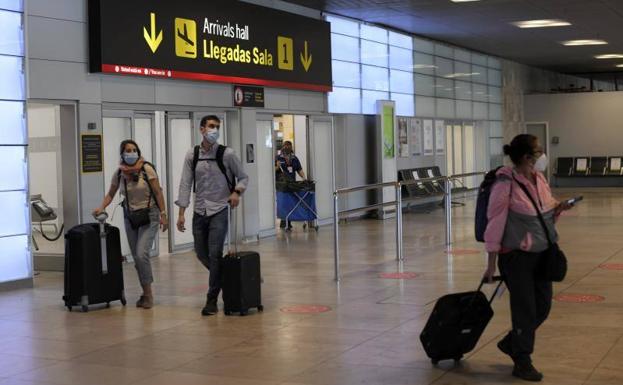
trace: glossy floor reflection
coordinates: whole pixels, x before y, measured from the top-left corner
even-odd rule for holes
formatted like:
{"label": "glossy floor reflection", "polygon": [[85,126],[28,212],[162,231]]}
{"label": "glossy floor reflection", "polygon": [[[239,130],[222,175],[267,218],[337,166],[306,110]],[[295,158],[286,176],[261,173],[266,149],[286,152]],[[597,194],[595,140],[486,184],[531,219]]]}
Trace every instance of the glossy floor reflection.
{"label": "glossy floor reflection", "polygon": [[[496,348],[495,343],[510,327],[507,292],[493,302],[496,314],[476,349],[456,368],[450,361],[433,368],[420,346],[418,336],[437,297],[447,293],[475,289],[486,262],[481,245],[473,241],[473,202],[453,209],[456,253],[447,253],[444,243],[443,212],[439,208],[431,213],[404,213],[405,263],[400,267],[394,260],[394,221],[355,221],[342,225],[342,284],[333,283],[332,228],[322,228],[318,234],[297,228],[293,233],[244,247],[262,252],[264,313],[240,317],[201,317],[199,312],[205,297],[207,274],[191,253],[154,259],[156,306],[149,311],[115,304],[109,309],[94,309],[88,314],[67,312],[62,306],[62,273],[43,273],[36,278],[35,289],[0,293],[0,385],[17,384],[169,385],[238,384],[419,384],[497,384],[524,383],[510,376],[511,364]],[[596,303],[555,303],[550,318],[539,331],[534,363],[545,374],[544,384],[622,385],[623,379],[623,270],[603,270],[600,264],[623,264],[623,195],[618,189],[584,193],[585,201],[560,221],[561,244],[571,261],[567,280],[555,286],[556,293],[601,295],[606,300]],[[332,310],[321,314],[296,314],[279,311],[288,305],[328,305]],[[132,265],[124,266],[129,304],[134,302],[140,291]],[[380,273],[417,272],[413,280],[379,279]],[[560,195],[569,196],[576,192],[559,191]]]}

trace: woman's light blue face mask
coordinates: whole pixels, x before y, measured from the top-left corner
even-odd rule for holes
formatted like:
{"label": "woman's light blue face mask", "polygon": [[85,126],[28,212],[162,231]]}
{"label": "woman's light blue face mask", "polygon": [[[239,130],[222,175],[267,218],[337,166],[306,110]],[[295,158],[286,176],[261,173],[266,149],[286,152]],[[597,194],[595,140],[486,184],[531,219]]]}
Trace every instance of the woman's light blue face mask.
{"label": "woman's light blue face mask", "polygon": [[137,152],[125,152],[122,157],[125,163],[131,166],[135,164],[136,164],[137,160],[138,162],[139,156]]}

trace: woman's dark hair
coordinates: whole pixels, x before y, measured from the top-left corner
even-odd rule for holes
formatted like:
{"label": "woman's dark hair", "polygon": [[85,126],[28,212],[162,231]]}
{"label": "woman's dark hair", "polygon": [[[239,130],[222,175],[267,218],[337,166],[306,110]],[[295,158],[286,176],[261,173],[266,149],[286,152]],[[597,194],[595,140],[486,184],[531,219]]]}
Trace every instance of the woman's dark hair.
{"label": "woman's dark hair", "polygon": [[121,142],[119,151],[122,158],[123,160],[123,157],[122,156],[125,151],[125,147],[129,144],[131,144],[135,146],[137,150],[137,153],[140,159],[141,155],[141,151],[138,145],[134,140],[129,139]]}
{"label": "woman's dark hair", "polygon": [[532,155],[534,151],[535,144],[538,139],[536,136],[528,134],[520,134],[513,138],[510,145],[504,145],[503,150],[505,155],[509,156],[511,160],[515,165],[519,165],[525,155]]}

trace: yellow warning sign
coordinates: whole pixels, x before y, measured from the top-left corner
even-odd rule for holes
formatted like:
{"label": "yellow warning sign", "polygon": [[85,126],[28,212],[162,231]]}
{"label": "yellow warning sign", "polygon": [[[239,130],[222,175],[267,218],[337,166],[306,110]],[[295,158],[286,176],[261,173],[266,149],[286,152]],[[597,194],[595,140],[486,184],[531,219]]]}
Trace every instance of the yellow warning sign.
{"label": "yellow warning sign", "polygon": [[277,41],[278,63],[278,67],[279,69],[292,71],[294,68],[294,60],[293,43],[293,39],[288,37],[278,36]]}
{"label": "yellow warning sign", "polygon": [[179,18],[175,18],[175,40],[176,56],[187,58],[197,58],[197,30],[196,23],[194,20]]}

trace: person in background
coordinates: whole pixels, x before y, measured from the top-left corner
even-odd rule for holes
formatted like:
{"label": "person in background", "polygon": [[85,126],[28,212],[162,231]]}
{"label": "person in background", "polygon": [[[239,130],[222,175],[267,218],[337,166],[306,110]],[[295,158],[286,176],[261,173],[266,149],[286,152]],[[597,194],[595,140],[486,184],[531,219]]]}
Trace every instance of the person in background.
{"label": "person in background", "polygon": [[[291,141],[284,141],[280,153],[276,158],[275,164],[276,174],[276,180],[296,181],[296,173],[305,181],[306,177],[300,161],[293,151],[293,145]],[[281,219],[280,228],[286,228],[286,221]],[[288,231],[292,229],[291,221],[288,221],[287,226]]]}
{"label": "person in background", "polygon": [[[120,164],[118,169],[113,175],[109,189],[100,206],[92,211],[95,217],[106,209],[119,189],[124,197],[123,203],[126,233],[143,293],[137,301],[136,306],[145,309],[153,308],[154,300],[152,288],[153,277],[150,259],[150,251],[160,227],[164,233],[168,228],[168,223],[164,199],[157,174],[152,164],[143,159],[138,144],[132,140],[124,140],[120,145]],[[137,226],[131,222],[129,217],[131,213],[146,210],[146,222]]]}
{"label": "person in background", "polygon": [[488,209],[488,223],[485,233],[485,244],[489,256],[485,279],[490,281],[495,273],[497,258],[500,272],[510,293],[512,329],[497,345],[501,351],[511,357],[514,363],[513,376],[529,381],[541,381],[543,375],[533,366],[531,358],[534,348],[536,330],[547,318],[551,309],[552,295],[552,282],[541,279],[540,268],[540,254],[549,247],[545,231],[539,220],[534,205],[519,184],[526,186],[532,197],[538,204],[547,226],[552,242],[556,242],[558,237],[555,227],[555,222],[563,210],[569,210],[572,206],[566,202],[559,203],[553,196],[547,181],[543,174],[548,164],[546,156],[537,138],[526,133],[515,137],[510,144],[504,146],[504,153],[512,159],[513,167],[501,167],[497,172],[497,179],[491,191]]}

